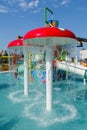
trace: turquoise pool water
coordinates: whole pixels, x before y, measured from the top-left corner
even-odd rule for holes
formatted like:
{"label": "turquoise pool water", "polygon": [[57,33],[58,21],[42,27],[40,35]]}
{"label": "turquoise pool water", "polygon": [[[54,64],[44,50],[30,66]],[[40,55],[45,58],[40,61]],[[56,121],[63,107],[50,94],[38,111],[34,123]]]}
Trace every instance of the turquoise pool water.
{"label": "turquoise pool water", "polygon": [[25,97],[23,93],[23,81],[19,80],[15,80],[13,74],[5,73],[7,74],[0,74],[0,130],[86,130],[87,128],[87,85],[84,85],[81,79],[77,78],[77,80],[75,77],[71,79],[56,81],[58,82],[53,83],[53,109],[51,112],[47,112],[45,108],[45,86],[46,85],[41,82],[37,83],[30,83],[29,88],[29,96]]}

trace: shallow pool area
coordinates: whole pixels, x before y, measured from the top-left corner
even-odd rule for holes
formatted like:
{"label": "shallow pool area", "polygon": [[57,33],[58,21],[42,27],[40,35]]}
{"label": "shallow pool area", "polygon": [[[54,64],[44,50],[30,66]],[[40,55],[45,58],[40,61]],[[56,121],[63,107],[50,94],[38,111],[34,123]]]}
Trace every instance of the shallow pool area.
{"label": "shallow pool area", "polygon": [[53,83],[53,108],[51,112],[46,111],[46,95],[45,91],[46,85],[42,82],[37,83],[33,82],[32,81],[29,85],[29,93],[28,97],[24,96],[23,88],[24,90],[24,85],[23,81],[19,80],[15,80],[13,73],[3,73],[1,74],[0,75],[0,130],[49,130],[77,130],[81,129],[82,130],[86,130],[87,128],[87,84],[85,85],[79,77],[77,78],[71,78],[64,80],[57,81]]}

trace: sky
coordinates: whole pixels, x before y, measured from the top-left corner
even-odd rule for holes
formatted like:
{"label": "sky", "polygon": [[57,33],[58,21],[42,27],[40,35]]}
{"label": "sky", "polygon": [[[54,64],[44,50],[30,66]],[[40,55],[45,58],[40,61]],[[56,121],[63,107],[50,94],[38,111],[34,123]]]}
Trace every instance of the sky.
{"label": "sky", "polygon": [[[53,19],[59,21],[59,27],[70,30],[78,37],[87,38],[87,0],[0,0],[0,50],[3,49],[3,50],[7,49],[7,45],[13,40],[17,39],[18,34],[19,35],[23,36],[29,31],[36,28],[43,27],[45,26],[44,15],[44,8],[46,7],[53,11]],[[47,14],[47,19],[51,19],[51,15],[48,11]]]}

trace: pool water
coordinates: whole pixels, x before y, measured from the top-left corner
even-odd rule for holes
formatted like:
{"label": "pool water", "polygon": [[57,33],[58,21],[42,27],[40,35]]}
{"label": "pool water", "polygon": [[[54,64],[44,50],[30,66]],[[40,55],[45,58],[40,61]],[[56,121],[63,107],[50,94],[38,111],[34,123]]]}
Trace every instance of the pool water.
{"label": "pool water", "polygon": [[29,86],[29,93],[28,97],[25,97],[23,91],[23,81],[19,80],[15,80],[13,74],[7,73],[2,73],[4,74],[0,74],[0,130],[77,130],[81,129],[82,130],[86,130],[87,128],[87,85],[84,85],[82,81],[78,78],[80,80],[74,79],[76,78],[70,79],[57,81],[53,83],[53,109],[51,112],[47,112],[45,108],[45,95],[46,97],[45,90],[45,84],[41,82],[37,83],[30,83]]}

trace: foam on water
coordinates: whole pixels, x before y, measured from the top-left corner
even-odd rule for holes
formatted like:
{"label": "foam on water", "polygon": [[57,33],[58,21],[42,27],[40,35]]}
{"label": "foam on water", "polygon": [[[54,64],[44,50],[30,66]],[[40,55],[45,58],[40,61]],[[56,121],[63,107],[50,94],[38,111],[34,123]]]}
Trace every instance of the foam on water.
{"label": "foam on water", "polygon": [[62,89],[60,88],[55,88],[57,87],[53,88],[55,91],[60,91]]}
{"label": "foam on water", "polygon": [[[35,101],[39,99],[40,97],[41,99],[42,93],[40,91],[34,90],[30,90],[30,94],[27,98],[26,96],[25,98],[23,91],[24,92],[23,90],[17,90],[19,91],[11,92],[8,96],[8,97],[12,102],[17,103],[23,102],[26,101],[30,101],[35,100]],[[32,95],[34,96],[29,96]],[[32,98],[33,98],[33,99],[32,100]]]}
{"label": "foam on water", "polygon": [[59,111],[54,109],[50,112],[47,112],[41,103],[42,102],[34,102],[31,104],[25,106],[24,109],[24,113],[23,111],[24,116],[29,118],[37,122],[39,126],[40,125],[45,127],[53,125],[56,123],[62,123],[75,119],[77,115],[77,111],[75,107],[73,105],[69,104],[61,103],[59,101],[57,102],[57,101],[53,103],[55,104],[57,108],[56,108],[57,110],[59,106],[63,111],[59,112],[57,112]]}
{"label": "foam on water", "polygon": [[[77,112],[76,108],[72,105],[68,103],[64,103],[59,100],[58,99],[54,100],[52,112],[51,110],[50,112],[46,111],[45,93],[44,95],[43,91],[39,91],[36,89],[32,90],[29,90],[29,94],[28,97],[25,97],[23,93],[23,90],[19,90],[14,92],[11,92],[8,96],[9,99],[14,103],[18,103],[25,102],[23,107],[24,107],[23,109],[22,116],[28,118],[37,122],[38,126],[46,127],[49,126],[53,125],[57,123],[62,123],[67,122],[76,118],[77,116]],[[57,91],[57,92],[60,91],[60,88],[55,88],[53,89]]]}

